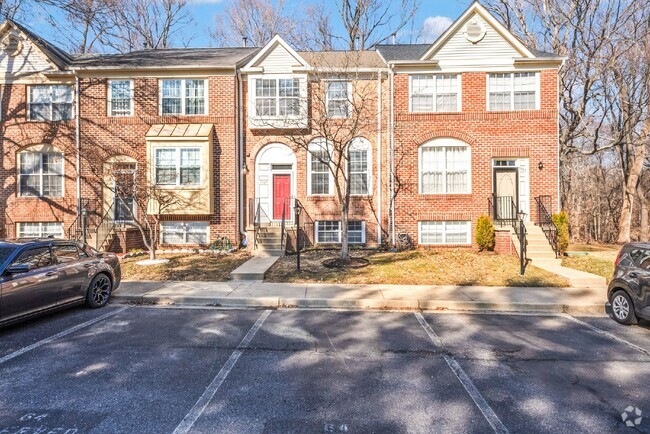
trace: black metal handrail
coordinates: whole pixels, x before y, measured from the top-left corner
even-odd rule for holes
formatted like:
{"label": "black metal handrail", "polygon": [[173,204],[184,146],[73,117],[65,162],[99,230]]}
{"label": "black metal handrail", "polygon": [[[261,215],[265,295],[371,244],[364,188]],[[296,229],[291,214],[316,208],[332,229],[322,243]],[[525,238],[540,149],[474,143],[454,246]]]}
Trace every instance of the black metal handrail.
{"label": "black metal handrail", "polygon": [[488,199],[488,214],[496,224],[502,226],[512,225],[518,220],[517,215],[517,208],[512,196],[498,196],[493,193]]}
{"label": "black metal handrail", "polygon": [[552,215],[546,205],[547,203],[551,207],[552,196],[548,195],[543,195],[535,198],[537,206],[537,225],[541,228],[555,253],[555,257],[558,258],[559,254],[558,229],[552,218]]}
{"label": "black metal handrail", "polygon": [[113,217],[115,203],[114,201],[104,214],[100,222],[97,226],[95,231],[96,237],[96,249],[102,251],[110,246],[105,246],[110,237],[114,232],[116,225],[115,221]]}
{"label": "black metal handrail", "polygon": [[[249,220],[252,216],[252,218],[254,229],[253,249],[257,249],[259,238],[260,229],[262,221],[262,218],[264,215],[265,221],[270,221],[269,217],[261,206],[260,199],[258,198],[251,198],[249,202]],[[251,210],[255,210],[254,211],[251,216]]]}

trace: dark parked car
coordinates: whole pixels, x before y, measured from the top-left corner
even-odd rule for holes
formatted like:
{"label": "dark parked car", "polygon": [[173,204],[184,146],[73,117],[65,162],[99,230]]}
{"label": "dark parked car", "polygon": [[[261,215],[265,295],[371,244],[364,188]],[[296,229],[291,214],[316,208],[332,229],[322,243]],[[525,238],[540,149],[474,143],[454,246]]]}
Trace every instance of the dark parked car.
{"label": "dark parked car", "polygon": [[42,313],[84,303],[91,308],[100,308],[107,304],[112,291],[119,286],[121,274],[118,258],[113,253],[101,253],[84,244],[73,241],[47,238],[45,239],[21,239],[0,241],[0,325],[16,322]]}
{"label": "dark parked car", "polygon": [[614,274],[608,288],[608,301],[606,308],[608,314],[621,324],[636,324],[638,318],[650,320],[650,243],[629,243],[622,247],[616,260]]}

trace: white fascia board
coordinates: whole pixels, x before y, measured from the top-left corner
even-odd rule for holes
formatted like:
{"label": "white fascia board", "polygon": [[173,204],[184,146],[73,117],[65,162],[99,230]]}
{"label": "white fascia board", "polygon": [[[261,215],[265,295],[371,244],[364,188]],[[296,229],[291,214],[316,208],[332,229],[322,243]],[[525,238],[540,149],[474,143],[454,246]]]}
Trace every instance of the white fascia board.
{"label": "white fascia board", "polygon": [[254,68],[259,61],[265,57],[268,52],[274,48],[276,44],[281,46],[288,51],[290,55],[294,57],[302,66],[306,68],[310,68],[310,65],[287,43],[277,34],[242,68],[242,72],[249,72],[251,68]]}

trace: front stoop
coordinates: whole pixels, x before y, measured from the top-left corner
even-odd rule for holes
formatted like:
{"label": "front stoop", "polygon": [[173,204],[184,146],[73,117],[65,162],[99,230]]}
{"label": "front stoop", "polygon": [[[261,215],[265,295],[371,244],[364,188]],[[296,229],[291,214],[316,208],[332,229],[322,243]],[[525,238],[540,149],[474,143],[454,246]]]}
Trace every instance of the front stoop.
{"label": "front stoop", "polygon": [[264,279],[266,273],[281,256],[279,255],[264,255],[258,254],[230,273],[231,280],[238,281],[248,281],[253,280],[260,281]]}

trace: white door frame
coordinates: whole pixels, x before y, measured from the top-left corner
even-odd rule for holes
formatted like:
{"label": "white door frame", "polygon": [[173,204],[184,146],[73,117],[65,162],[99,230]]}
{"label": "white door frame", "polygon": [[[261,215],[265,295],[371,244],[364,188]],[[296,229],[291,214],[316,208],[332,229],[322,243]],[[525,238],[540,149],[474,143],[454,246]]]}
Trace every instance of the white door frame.
{"label": "white door frame", "polygon": [[[273,175],[278,174],[286,174],[290,175],[291,197],[296,197],[296,173],[297,165],[295,153],[288,146],[281,143],[272,143],[263,147],[256,156],[255,165],[255,198],[259,200],[261,209],[265,212],[268,219],[262,222],[269,223],[282,221],[273,219]],[[290,212],[287,221],[293,222],[293,212]],[[280,168],[274,169],[274,166],[289,166],[290,164],[291,168]]]}

